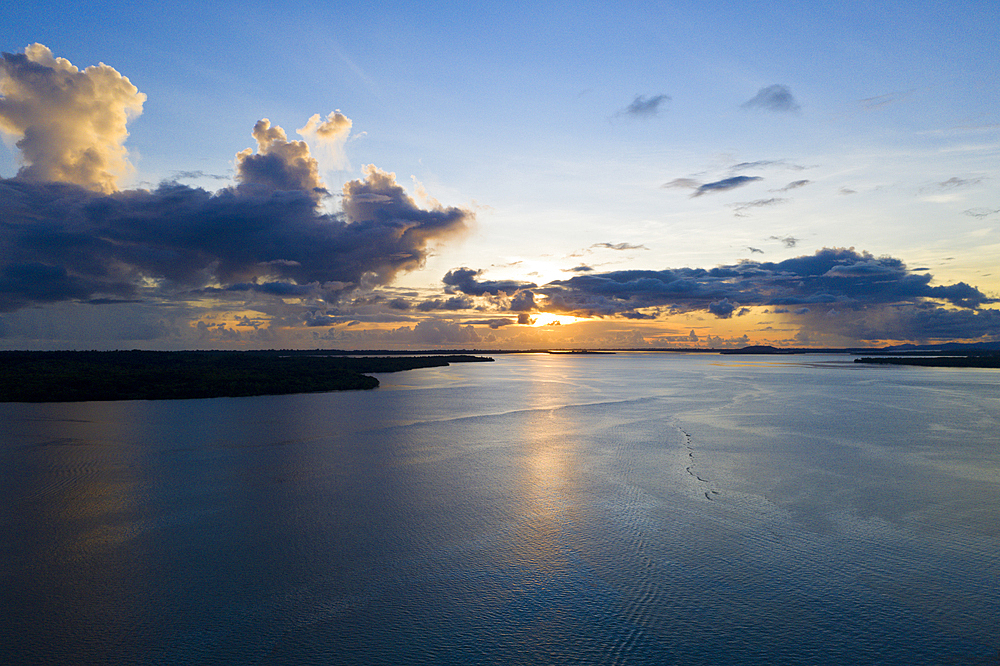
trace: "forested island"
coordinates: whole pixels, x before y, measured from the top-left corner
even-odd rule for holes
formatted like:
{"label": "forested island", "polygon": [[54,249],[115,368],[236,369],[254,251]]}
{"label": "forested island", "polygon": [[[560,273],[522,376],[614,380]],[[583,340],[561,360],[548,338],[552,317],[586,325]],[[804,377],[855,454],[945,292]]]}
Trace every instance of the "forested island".
{"label": "forested island", "polygon": [[900,355],[856,358],[853,362],[860,363],[930,367],[977,368],[990,368],[995,369],[1000,368],[1000,352],[960,355],[918,356]]}
{"label": "forested island", "polygon": [[445,366],[459,362],[489,362],[493,358],[467,355],[374,357],[329,355],[323,351],[137,351],[0,351],[0,402],[55,402],[183,399],[269,395],[377,388],[377,379],[366,374]]}

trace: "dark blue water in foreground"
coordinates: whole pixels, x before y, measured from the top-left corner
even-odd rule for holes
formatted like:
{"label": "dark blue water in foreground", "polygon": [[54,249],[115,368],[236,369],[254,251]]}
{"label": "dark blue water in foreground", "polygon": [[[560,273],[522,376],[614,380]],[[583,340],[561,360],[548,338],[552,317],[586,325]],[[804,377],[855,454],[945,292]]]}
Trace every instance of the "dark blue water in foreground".
{"label": "dark blue water in foreground", "polygon": [[855,366],[845,357],[739,357],[621,354],[613,356],[500,356],[496,362],[384,375],[378,391],[195,401],[0,405],[0,663],[127,664],[997,664],[1000,651],[1000,371]]}

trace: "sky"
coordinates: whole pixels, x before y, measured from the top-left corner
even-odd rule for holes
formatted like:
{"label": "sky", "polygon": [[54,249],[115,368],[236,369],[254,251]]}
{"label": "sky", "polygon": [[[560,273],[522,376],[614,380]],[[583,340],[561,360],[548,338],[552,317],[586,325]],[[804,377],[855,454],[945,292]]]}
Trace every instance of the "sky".
{"label": "sky", "polygon": [[5,13],[0,48],[0,349],[478,348],[482,349],[790,346],[827,347],[1000,340],[1000,4],[985,2],[788,2],[552,3],[519,6],[440,3],[175,3],[141,8],[132,3],[23,3]]}

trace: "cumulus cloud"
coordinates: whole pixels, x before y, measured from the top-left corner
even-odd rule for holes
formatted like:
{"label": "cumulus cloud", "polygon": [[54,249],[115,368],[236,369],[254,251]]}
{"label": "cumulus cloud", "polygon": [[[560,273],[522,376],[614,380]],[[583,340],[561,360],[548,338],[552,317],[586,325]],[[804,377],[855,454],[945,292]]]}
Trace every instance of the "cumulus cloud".
{"label": "cumulus cloud", "polygon": [[760,89],[755,96],[741,105],[745,109],[759,109],[778,112],[797,112],[800,108],[789,88],[781,84],[774,84]]}
{"label": "cumulus cloud", "polygon": [[297,133],[312,142],[320,159],[333,169],[342,170],[350,170],[350,165],[345,152],[345,145],[349,137],[353,122],[338,110],[330,113],[324,121],[319,114],[314,114],[303,128],[298,129]]}
{"label": "cumulus cloud", "polygon": [[[395,175],[368,164],[360,178],[344,184],[340,212],[328,213],[319,205],[328,192],[320,177],[318,162],[304,141],[289,139],[282,128],[263,118],[251,130],[257,149],[248,148],[235,155],[235,186],[212,193],[171,181],[153,190],[118,190],[118,178],[129,169],[125,144],[127,121],[141,112],[145,96],[114,69],[103,64],[80,70],[37,43],[21,54],[3,54],[0,64],[0,130],[15,136],[24,166],[15,177],[0,182],[0,312],[65,301],[98,304],[132,300],[189,301],[208,295],[217,298],[310,299],[323,303],[337,302],[348,292],[390,284],[400,272],[421,268],[432,245],[465,231],[475,216],[469,211],[431,201],[420,206],[396,181]],[[315,115],[298,131],[322,146],[343,147],[352,121],[337,110],[325,118]],[[391,310],[410,309],[408,301],[400,298],[385,305]]]}
{"label": "cumulus cloud", "polygon": [[318,164],[304,141],[289,141],[283,129],[272,125],[267,118],[256,121],[252,134],[258,145],[256,155],[249,147],[236,154],[236,178],[240,185],[237,191],[256,196],[264,196],[278,192],[305,192],[315,199],[327,192],[319,176]]}
{"label": "cumulus cloud", "polygon": [[153,191],[129,191],[103,195],[70,184],[29,182],[18,179],[0,180],[0,215],[10,223],[0,228],[0,310],[10,310],[38,303],[96,298],[177,297],[193,290],[266,293],[281,296],[313,296],[336,300],[340,293],[363,286],[389,284],[398,273],[422,266],[429,244],[463,231],[471,219],[470,212],[458,208],[420,209],[389,174],[370,167],[364,179],[345,184],[343,214],[319,213],[312,191],[281,191],[251,194],[232,188],[215,194],[177,184],[165,184]]}
{"label": "cumulus cloud", "polygon": [[522,289],[515,294],[510,303],[510,310],[516,312],[529,312],[535,310],[537,307],[534,297],[534,293],[529,289]]}
{"label": "cumulus cloud", "polygon": [[587,316],[621,316],[648,308],[668,307],[677,312],[702,310],[726,318],[737,308],[759,306],[800,307],[828,305],[848,310],[880,306],[932,306],[941,302],[954,308],[975,310],[995,301],[967,283],[931,287],[931,275],[911,272],[900,260],[890,257],[878,257],[848,249],[826,249],[777,263],[746,260],[736,264],[707,269],[685,268],[656,271],[631,270],[575,276],[566,280],[555,281],[535,289],[534,293],[546,296],[545,311]]}
{"label": "cumulus cloud", "polygon": [[130,174],[133,169],[123,144],[128,136],[127,122],[141,113],[146,97],[125,77],[108,65],[91,66],[81,71],[64,58],[56,58],[47,47],[37,43],[29,46],[20,54],[3,53],[0,62],[0,131],[15,137],[24,166],[18,172],[18,178],[35,182],[55,182],[73,183],[94,191],[110,193],[117,189],[119,179]]}
{"label": "cumulus cloud", "polygon": [[708,303],[707,310],[719,318],[730,318],[736,307],[728,298],[723,298],[721,301]]}
{"label": "cumulus cloud", "polygon": [[462,296],[454,296],[447,299],[432,299],[423,301],[416,306],[416,309],[421,312],[427,312],[439,310],[450,311],[466,310],[474,307],[474,301],[470,298]]}
{"label": "cumulus cloud", "polygon": [[[395,175],[370,165],[363,169],[364,177],[344,184],[341,213],[326,213],[318,205],[325,192],[316,161],[304,141],[289,141],[283,129],[262,118],[253,128],[257,150],[246,149],[236,155],[237,186],[213,193],[172,182],[152,190],[116,191],[105,170],[71,169],[66,157],[68,129],[51,119],[63,118],[63,111],[49,109],[41,121],[29,126],[19,144],[30,164],[14,178],[0,180],[0,304],[0,312],[60,301],[98,302],[128,299],[192,299],[204,294],[304,298],[335,301],[351,290],[388,284],[401,272],[421,268],[431,245],[465,231],[475,216],[467,210],[437,204],[423,208],[396,182]],[[97,85],[63,61],[53,60],[47,49],[29,47],[30,57],[5,55],[4,122],[17,115],[19,100],[51,99],[75,109],[83,93],[57,95],[49,91],[55,84],[92,89]],[[122,155],[106,145],[106,135],[124,139],[124,111],[110,134],[96,136],[88,152],[94,155]],[[127,82],[110,68],[87,68],[85,76],[114,83],[121,92]],[[325,125],[346,123],[335,114],[324,123],[311,123],[313,133],[323,133]],[[9,71],[15,71],[17,86],[11,87]],[[87,164],[110,164],[96,158]],[[107,99],[91,92],[89,99]]]}
{"label": "cumulus cloud", "polygon": [[762,177],[756,176],[735,176],[721,180],[700,185],[691,196],[696,197],[709,193],[731,190],[745,185],[752,182],[762,180]]}
{"label": "cumulus cloud", "polygon": [[513,294],[521,289],[529,289],[538,286],[533,283],[511,280],[479,280],[478,277],[485,271],[462,267],[448,272],[443,279],[445,285],[467,295],[474,296],[482,296],[486,294],[496,296],[502,293],[508,295]]}
{"label": "cumulus cloud", "polygon": [[641,95],[637,95],[633,101],[623,110],[625,114],[636,117],[648,117],[656,115],[659,109],[662,104],[671,100],[670,96],[663,94],[659,94],[648,97]]}
{"label": "cumulus cloud", "polygon": [[481,339],[472,325],[439,320],[428,319],[421,321],[412,327],[403,327],[396,329],[380,337],[385,340],[398,343],[437,346],[445,344],[465,345],[478,343]]}

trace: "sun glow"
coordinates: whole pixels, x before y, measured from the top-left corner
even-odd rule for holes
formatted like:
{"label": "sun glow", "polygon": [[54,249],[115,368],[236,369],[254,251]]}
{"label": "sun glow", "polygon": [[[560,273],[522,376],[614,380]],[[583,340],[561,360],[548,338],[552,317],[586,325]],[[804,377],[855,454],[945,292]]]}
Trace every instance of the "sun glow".
{"label": "sun glow", "polygon": [[532,327],[542,327],[556,325],[566,325],[588,320],[587,318],[575,317],[576,316],[551,314],[542,312],[532,315],[533,320]]}

